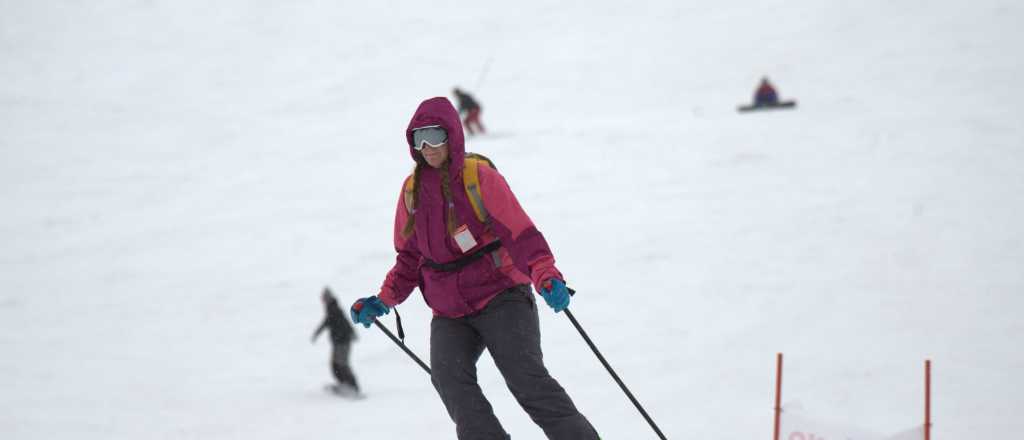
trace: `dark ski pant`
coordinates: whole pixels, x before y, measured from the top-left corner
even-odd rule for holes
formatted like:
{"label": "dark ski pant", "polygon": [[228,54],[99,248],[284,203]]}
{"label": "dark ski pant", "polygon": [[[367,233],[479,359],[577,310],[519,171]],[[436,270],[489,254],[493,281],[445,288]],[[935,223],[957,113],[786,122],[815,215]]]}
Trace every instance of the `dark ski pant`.
{"label": "dark ski pant", "polygon": [[338,383],[351,385],[355,390],[359,390],[359,388],[349,362],[349,358],[351,343],[342,343],[333,345],[331,360],[331,370]]}
{"label": "dark ski pant", "polygon": [[598,440],[597,433],[585,417],[579,413],[570,398],[556,380],[551,377],[543,364],[537,308],[529,286],[523,285],[506,290],[497,296],[478,314],[455,319],[434,316],[431,325],[431,361],[432,381],[457,429],[457,435],[460,440],[509,439],[477,382],[476,364],[484,349],[488,350],[512,394],[536,424],[541,427],[549,439],[564,440]]}

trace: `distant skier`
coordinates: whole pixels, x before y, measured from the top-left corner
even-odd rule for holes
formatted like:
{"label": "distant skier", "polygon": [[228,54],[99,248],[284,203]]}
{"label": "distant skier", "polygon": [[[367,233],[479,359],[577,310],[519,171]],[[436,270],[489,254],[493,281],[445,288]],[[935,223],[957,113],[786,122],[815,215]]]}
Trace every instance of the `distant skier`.
{"label": "distant skier", "polygon": [[340,308],[336,299],[328,288],[325,288],[321,296],[321,300],[325,309],[325,319],[312,335],[313,344],[318,337],[325,329],[329,329],[332,346],[332,352],[330,362],[331,370],[338,383],[330,389],[341,395],[353,396],[359,395],[359,388],[350,364],[350,352],[351,344],[357,337],[352,326]]}
{"label": "distant skier", "polygon": [[767,77],[762,77],[761,81],[754,95],[754,102],[755,106],[768,106],[777,105],[779,100],[777,91],[773,85],[772,85]]}
{"label": "distant skier", "polygon": [[738,112],[745,112],[766,110],[789,109],[796,107],[796,101],[780,101],[778,92],[774,86],[766,76],[762,78],[754,94],[753,103],[748,105],[742,105],[738,107]]}
{"label": "distant skier", "polygon": [[508,437],[477,381],[477,362],[486,348],[517,402],[550,439],[597,440],[598,436],[590,422],[579,412],[566,392],[545,368],[541,347],[538,309],[531,283],[556,314],[566,309],[571,298],[547,242],[521,206],[503,176],[489,162],[465,152],[463,128],[457,111],[447,99],[439,97],[422,101],[406,128],[407,150],[417,166],[403,184],[396,209],[393,243],[397,256],[377,295],[359,299],[351,307],[352,320],[368,327],[419,288],[433,315],[430,326],[430,358],[431,380],[456,427],[459,440],[504,439]]}
{"label": "distant skier", "polygon": [[452,90],[458,104],[459,114],[463,116],[463,123],[466,130],[472,135],[478,132],[482,134],[486,132],[480,120],[482,108],[473,96],[457,87]]}

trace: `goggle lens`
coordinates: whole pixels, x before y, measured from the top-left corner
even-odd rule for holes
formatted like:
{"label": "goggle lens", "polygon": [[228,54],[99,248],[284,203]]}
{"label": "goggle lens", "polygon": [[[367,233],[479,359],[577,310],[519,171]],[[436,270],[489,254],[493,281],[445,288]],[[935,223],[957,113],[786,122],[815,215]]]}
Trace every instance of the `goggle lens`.
{"label": "goggle lens", "polygon": [[420,152],[424,147],[429,146],[433,148],[439,147],[448,140],[448,134],[441,126],[430,126],[416,129],[412,132],[413,138],[413,149]]}

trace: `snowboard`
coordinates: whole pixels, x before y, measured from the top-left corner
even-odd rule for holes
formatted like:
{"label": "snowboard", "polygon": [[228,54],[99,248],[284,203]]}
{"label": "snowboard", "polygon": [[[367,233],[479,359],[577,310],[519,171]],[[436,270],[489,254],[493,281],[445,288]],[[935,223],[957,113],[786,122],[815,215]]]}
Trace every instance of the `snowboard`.
{"label": "snowboard", "polygon": [[365,394],[355,389],[348,385],[338,384],[333,383],[331,384],[326,384],[323,388],[325,392],[343,398],[353,400],[361,400],[366,398]]}
{"label": "snowboard", "polygon": [[749,105],[744,106],[740,106],[736,109],[740,112],[744,112],[765,110],[788,109],[795,108],[797,104],[796,101],[782,101],[775,104]]}

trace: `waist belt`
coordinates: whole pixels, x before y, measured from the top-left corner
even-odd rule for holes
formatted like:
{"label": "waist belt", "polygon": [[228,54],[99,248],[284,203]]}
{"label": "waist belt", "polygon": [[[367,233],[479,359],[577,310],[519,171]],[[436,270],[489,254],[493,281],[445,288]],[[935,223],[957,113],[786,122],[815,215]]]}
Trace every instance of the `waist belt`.
{"label": "waist belt", "polygon": [[477,260],[486,254],[498,250],[502,245],[501,240],[496,240],[469,254],[465,255],[460,258],[447,263],[437,263],[429,259],[424,259],[423,264],[437,271],[448,272],[458,270]]}

